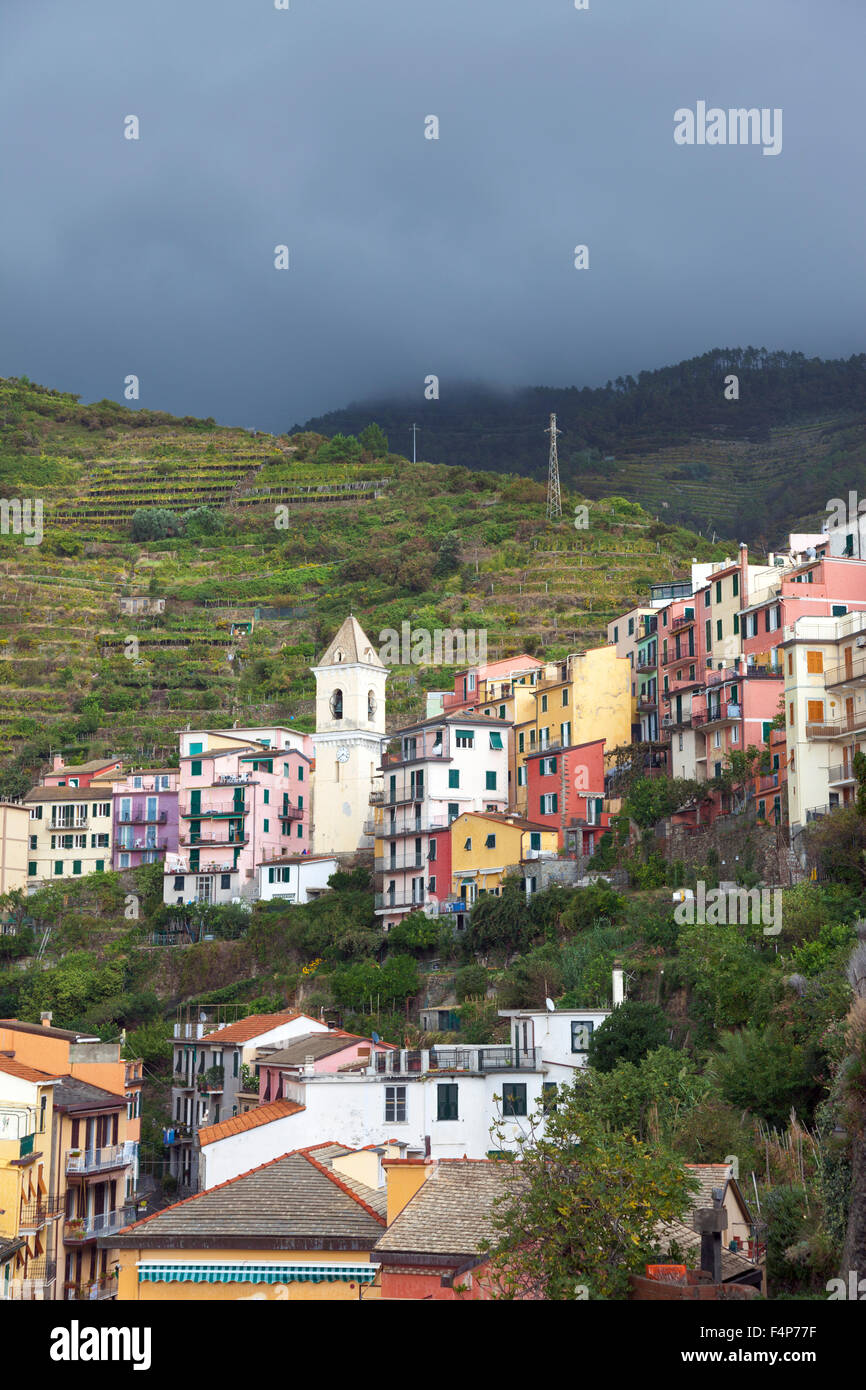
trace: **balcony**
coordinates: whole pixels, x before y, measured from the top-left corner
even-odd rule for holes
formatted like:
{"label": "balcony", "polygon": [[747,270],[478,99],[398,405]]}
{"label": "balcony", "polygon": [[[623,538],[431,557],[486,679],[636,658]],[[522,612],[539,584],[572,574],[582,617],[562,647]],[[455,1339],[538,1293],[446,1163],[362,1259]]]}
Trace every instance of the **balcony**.
{"label": "balcony", "polygon": [[128,1166],[134,1160],[135,1144],[127,1143],[86,1150],[67,1150],[66,1161],[66,1173],[70,1176],[86,1176]]}
{"label": "balcony", "polygon": [[370,805],[382,805],[384,801],[384,789],[371,789],[368,800]]}
{"label": "balcony", "polygon": [[203,1094],[221,1094],[224,1088],[224,1068],[220,1066],[214,1066],[198,1076],[196,1082],[196,1089]]}
{"label": "balcony", "polygon": [[866,677],[866,657],[859,656],[848,661],[827,668],[825,672],[825,683],[826,687],[845,684],[860,684]]}
{"label": "balcony", "polygon": [[216,819],[239,819],[248,814],[250,809],[248,801],[228,806],[200,806],[198,810],[185,807],[180,810],[181,819],[211,820]]}
{"label": "balcony", "polygon": [[687,650],[675,650],[662,657],[660,664],[665,667],[688,661],[694,661],[696,653],[692,646]]}
{"label": "balcony", "polygon": [[642,695],[637,699],[637,709],[641,712],[651,712],[657,709],[658,702],[657,697],[649,697]]}
{"label": "balcony", "polygon": [[75,1284],[69,1283],[64,1284],[63,1297],[65,1301],[99,1301],[107,1299],[113,1299],[117,1297],[118,1279],[112,1274],[106,1274],[88,1283]]}
{"label": "balcony", "polygon": [[691,616],[683,616],[673,621],[670,630],[672,632],[676,632],[684,628],[694,625],[696,620],[693,612]]}
{"label": "balcony", "polygon": [[419,1050],[396,1049],[389,1052],[376,1054],[372,1069],[376,1075],[397,1076],[438,1072],[452,1072],[459,1071],[481,1073],[496,1071],[538,1071],[541,1066],[541,1049],[522,1049],[503,1044],[498,1045],[463,1047],[437,1047]]}
{"label": "balcony", "polygon": [[214,786],[233,785],[245,785],[249,783],[253,780],[253,774],[249,772],[241,774],[228,774],[217,777],[211,785]]}
{"label": "balcony", "polygon": [[806,723],[806,734],[807,740],[825,739],[833,739],[866,731],[866,709],[855,712],[840,719],[818,723]]}
{"label": "balcony", "polygon": [[297,806],[284,804],[280,809],[278,813],[278,819],[288,821],[298,821],[303,819],[303,810]]}
{"label": "balcony", "polygon": [[99,1237],[115,1233],[135,1219],[124,1210],[116,1210],[86,1217],[70,1217],[63,1224],[63,1240],[66,1245],[79,1244],[93,1240]]}
{"label": "balcony", "polygon": [[829,767],[828,774],[828,784],[833,785],[843,783],[850,783],[855,781],[853,770],[850,764],[843,764]]}
{"label": "balcony", "polygon": [[641,673],[655,671],[657,663],[655,656],[651,658],[642,654],[637,659],[635,665],[636,672]]}
{"label": "balcony", "polygon": [[379,910],[409,910],[418,909],[424,906],[425,898],[416,896],[408,895],[404,892],[395,892],[394,894],[384,893],[374,893],[374,909]]}
{"label": "balcony", "polygon": [[56,1275],[56,1262],[43,1257],[29,1260],[23,1277],[12,1278],[7,1286],[0,1282],[0,1301],[36,1301],[53,1300]]}
{"label": "balcony", "polygon": [[34,1234],[48,1224],[58,1219],[63,1213],[65,1209],[65,1198],[61,1197],[48,1196],[43,1199],[28,1203],[22,1205],[19,1223],[19,1232],[28,1235]]}
{"label": "balcony", "polygon": [[422,855],[405,855],[394,858],[387,857],[375,857],[374,862],[374,872],[381,873],[396,872],[406,870],[415,870],[424,869],[429,862],[435,865],[435,861],[429,861]]}
{"label": "balcony", "polygon": [[153,824],[167,824],[167,814],[164,810],[152,816],[148,816],[146,812],[142,812],[119,816],[118,821],[118,825]]}
{"label": "balcony", "polygon": [[50,821],[50,829],[51,833],[71,833],[77,831],[83,831],[89,829],[89,818],[85,818],[71,823]]}
{"label": "balcony", "polygon": [[183,832],[180,837],[180,843],[185,846],[216,845],[224,846],[233,845],[244,845],[249,843],[249,835],[245,834],[228,835],[224,832],[209,831],[195,833]]}
{"label": "balcony", "polygon": [[734,680],[744,677],[749,679],[784,680],[784,671],[781,665],[775,666],[755,665],[742,668],[734,674]]}
{"label": "balcony", "polygon": [[709,725],[720,725],[737,721],[742,717],[742,705],[727,700],[708,710],[703,722]]}

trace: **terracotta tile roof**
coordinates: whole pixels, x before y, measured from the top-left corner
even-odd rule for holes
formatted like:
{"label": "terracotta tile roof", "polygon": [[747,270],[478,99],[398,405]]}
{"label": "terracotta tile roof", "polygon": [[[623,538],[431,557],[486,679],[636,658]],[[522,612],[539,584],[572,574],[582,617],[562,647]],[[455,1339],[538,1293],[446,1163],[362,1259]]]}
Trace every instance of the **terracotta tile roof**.
{"label": "terracotta tile roof", "polygon": [[400,1252],[472,1255],[477,1254],[479,1243],[485,1239],[495,1240],[496,1235],[491,1216],[495,1200],[506,1193],[511,1166],[496,1160],[439,1160],[430,1175],[377,1243],[376,1250]]}
{"label": "terracotta tile roof", "polygon": [[386,1222],[369,1200],[377,1194],[357,1183],[349,1184],[329,1167],[333,1158],[353,1152],[340,1144],[325,1143],[300,1150],[295,1150],[130,1225],[116,1237],[118,1244],[146,1248],[150,1241],[172,1240],[192,1249],[202,1240],[272,1237],[274,1243],[314,1239],[335,1241],[341,1238],[364,1242],[371,1249]]}
{"label": "terracotta tile roof", "polygon": [[44,1083],[50,1081],[59,1081],[61,1077],[57,1074],[49,1074],[26,1065],[13,1058],[0,1054],[0,1072],[4,1073],[23,1080],[36,1083]]}
{"label": "terracotta tile roof", "polygon": [[700,1185],[698,1190],[690,1199],[693,1208],[713,1205],[712,1189],[721,1187],[725,1192],[730,1184],[744,1214],[744,1219],[749,1221],[751,1216],[748,1205],[738,1183],[734,1180],[732,1166],[725,1163],[718,1164],[685,1164],[686,1169],[698,1179]]}
{"label": "terracotta tile roof", "polygon": [[[461,817],[471,817],[494,821],[498,823],[508,825],[520,831],[538,831],[550,833],[556,833],[556,827],[545,824],[532,822],[515,815],[504,813],[473,811],[461,812]],[[457,824],[456,820],[451,822],[452,827]]]}
{"label": "terracotta tile roof", "polygon": [[304,1110],[304,1106],[290,1100],[279,1100],[262,1105],[236,1116],[198,1130],[200,1147],[258,1127],[278,1119],[285,1118]]}
{"label": "terracotta tile roof", "polygon": [[337,651],[342,651],[342,662],[346,664],[366,664],[384,669],[384,665],[369,639],[354,616],[350,615],[343,622],[328,647],[315,664],[320,667],[338,664],[335,659]]}
{"label": "terracotta tile roof", "polygon": [[235,1042],[242,1043],[249,1041],[284,1024],[303,1017],[314,1023],[319,1022],[300,1012],[291,1010],[277,1013],[250,1015],[211,1033],[200,1039],[201,1042],[218,1044]]}

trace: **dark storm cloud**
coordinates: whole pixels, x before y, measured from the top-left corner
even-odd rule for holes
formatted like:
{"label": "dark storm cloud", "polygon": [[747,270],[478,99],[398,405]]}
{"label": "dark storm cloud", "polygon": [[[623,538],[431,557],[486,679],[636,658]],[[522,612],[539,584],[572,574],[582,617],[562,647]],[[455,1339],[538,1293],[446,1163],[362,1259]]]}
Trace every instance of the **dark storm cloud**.
{"label": "dark storm cloud", "polygon": [[[421,389],[427,373],[439,374],[443,393],[461,377],[499,383],[594,384],[722,345],[758,344],[832,356],[861,350],[864,317],[862,127],[857,106],[866,23],[860,2],[803,0],[592,0],[584,13],[569,0],[293,0],[287,13],[268,0],[5,0],[0,13],[0,375],[21,374],[93,398],[120,398],[126,373],[141,377],[143,405],[274,430],[368,394]],[[710,105],[783,108],[784,150],[773,159],[754,147],[677,147],[673,112],[701,100]],[[273,269],[274,246],[290,246],[291,270]],[[590,246],[590,270],[572,268],[576,243]],[[140,118],[141,141],[123,139],[123,117]],[[425,115],[442,123],[438,142],[423,139]]]}

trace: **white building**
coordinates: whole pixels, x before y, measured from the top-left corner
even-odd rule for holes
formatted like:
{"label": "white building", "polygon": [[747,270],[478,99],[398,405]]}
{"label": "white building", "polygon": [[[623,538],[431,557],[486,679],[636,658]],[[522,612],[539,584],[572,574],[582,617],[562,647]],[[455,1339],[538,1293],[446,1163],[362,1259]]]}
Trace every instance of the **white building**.
{"label": "white building", "polygon": [[263,862],[257,864],[257,897],[263,901],[280,899],[292,904],[303,905],[327,890],[329,878],[340,868],[337,857],[324,855],[294,855]]}
{"label": "white building", "polygon": [[201,1186],[213,1186],[294,1149],[314,1144],[337,1132],[345,1145],[355,1148],[395,1141],[438,1158],[483,1158],[528,1132],[529,1117],[559,1084],[570,1083],[585,1064],[590,1035],[612,1011],[586,1008],[581,1010],[511,1012],[511,1044],[439,1046],[415,1051],[401,1050],[375,1055],[363,1070],[355,1062],[344,1073],[316,1073],[310,1064],[295,1078],[284,1078],[281,1098],[237,1117],[230,1125],[218,1125],[199,1131]]}

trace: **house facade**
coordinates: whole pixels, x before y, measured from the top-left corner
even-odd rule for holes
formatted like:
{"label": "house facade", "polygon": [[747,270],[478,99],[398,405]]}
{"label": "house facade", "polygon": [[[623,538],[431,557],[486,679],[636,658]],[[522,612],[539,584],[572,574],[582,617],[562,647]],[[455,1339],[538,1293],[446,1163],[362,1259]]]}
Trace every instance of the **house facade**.
{"label": "house facade", "polygon": [[178,811],[179,773],[177,769],[161,768],[127,772],[113,782],[112,843],[112,868],[122,870],[164,859],[167,853],[176,853],[178,848]]}

